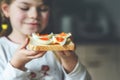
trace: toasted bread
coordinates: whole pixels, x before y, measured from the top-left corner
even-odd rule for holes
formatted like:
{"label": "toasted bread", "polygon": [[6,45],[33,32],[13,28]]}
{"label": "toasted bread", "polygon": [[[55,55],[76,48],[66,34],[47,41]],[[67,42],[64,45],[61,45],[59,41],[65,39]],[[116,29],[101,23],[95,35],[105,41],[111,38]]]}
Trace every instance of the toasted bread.
{"label": "toasted bread", "polygon": [[55,44],[57,45],[37,45],[37,46],[30,43],[28,44],[27,49],[37,51],[48,51],[49,50],[56,51],[69,50],[74,50],[74,44],[71,42],[70,44],[61,46],[62,45]]}

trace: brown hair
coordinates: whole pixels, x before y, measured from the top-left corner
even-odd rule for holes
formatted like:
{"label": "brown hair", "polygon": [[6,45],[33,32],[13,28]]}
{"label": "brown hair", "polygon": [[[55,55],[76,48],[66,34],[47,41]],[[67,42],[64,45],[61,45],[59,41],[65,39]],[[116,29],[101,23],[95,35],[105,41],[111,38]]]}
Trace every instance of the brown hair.
{"label": "brown hair", "polygon": [[[2,0],[0,1],[0,8],[1,6],[3,3],[11,4],[12,0]],[[2,19],[2,23],[6,22],[3,20],[6,20],[6,18],[3,13],[1,9],[1,8],[0,9],[0,15]]]}
{"label": "brown hair", "polygon": [[[2,31],[1,30],[2,34],[1,32],[0,36],[6,35],[5,36],[9,34],[12,30],[10,23],[8,18],[5,17],[3,13],[1,7],[0,10],[0,21],[1,21],[0,25],[2,26],[2,24],[7,24],[9,26],[7,30],[4,30],[4,32]],[[1,0],[0,3],[0,8],[3,3],[7,3],[9,6],[11,4],[13,0]]]}

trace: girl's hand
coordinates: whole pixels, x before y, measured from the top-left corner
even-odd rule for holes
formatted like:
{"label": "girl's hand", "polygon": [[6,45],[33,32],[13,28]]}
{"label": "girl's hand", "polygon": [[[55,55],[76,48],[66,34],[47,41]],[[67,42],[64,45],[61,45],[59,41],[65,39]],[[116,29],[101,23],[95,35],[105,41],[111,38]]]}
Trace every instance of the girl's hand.
{"label": "girl's hand", "polygon": [[29,39],[25,39],[27,40],[18,48],[13,56],[13,57],[10,62],[13,67],[23,70],[25,70],[25,64],[33,59],[38,58],[43,56],[46,52],[41,52],[43,51],[40,52],[27,50],[26,47],[29,41]]}
{"label": "girl's hand", "polygon": [[75,68],[75,67],[77,63],[78,59],[76,55],[73,51],[55,51],[55,53],[60,60],[60,61],[62,65],[68,74],[69,73]]}

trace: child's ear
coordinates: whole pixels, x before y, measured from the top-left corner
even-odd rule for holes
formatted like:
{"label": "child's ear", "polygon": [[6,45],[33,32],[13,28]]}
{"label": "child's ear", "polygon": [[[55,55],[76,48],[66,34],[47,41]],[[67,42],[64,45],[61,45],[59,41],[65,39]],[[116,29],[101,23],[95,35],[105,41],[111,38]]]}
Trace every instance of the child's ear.
{"label": "child's ear", "polygon": [[5,17],[9,18],[9,5],[5,3],[4,2],[1,6],[2,11],[5,16]]}

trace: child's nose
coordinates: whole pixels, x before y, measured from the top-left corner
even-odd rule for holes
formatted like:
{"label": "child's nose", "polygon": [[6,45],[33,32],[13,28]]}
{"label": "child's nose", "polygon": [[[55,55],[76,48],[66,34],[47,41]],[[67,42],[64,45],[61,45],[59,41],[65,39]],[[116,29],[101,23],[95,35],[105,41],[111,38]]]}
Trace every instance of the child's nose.
{"label": "child's nose", "polygon": [[39,14],[37,10],[38,9],[32,9],[29,13],[29,17],[35,19],[37,19]]}

